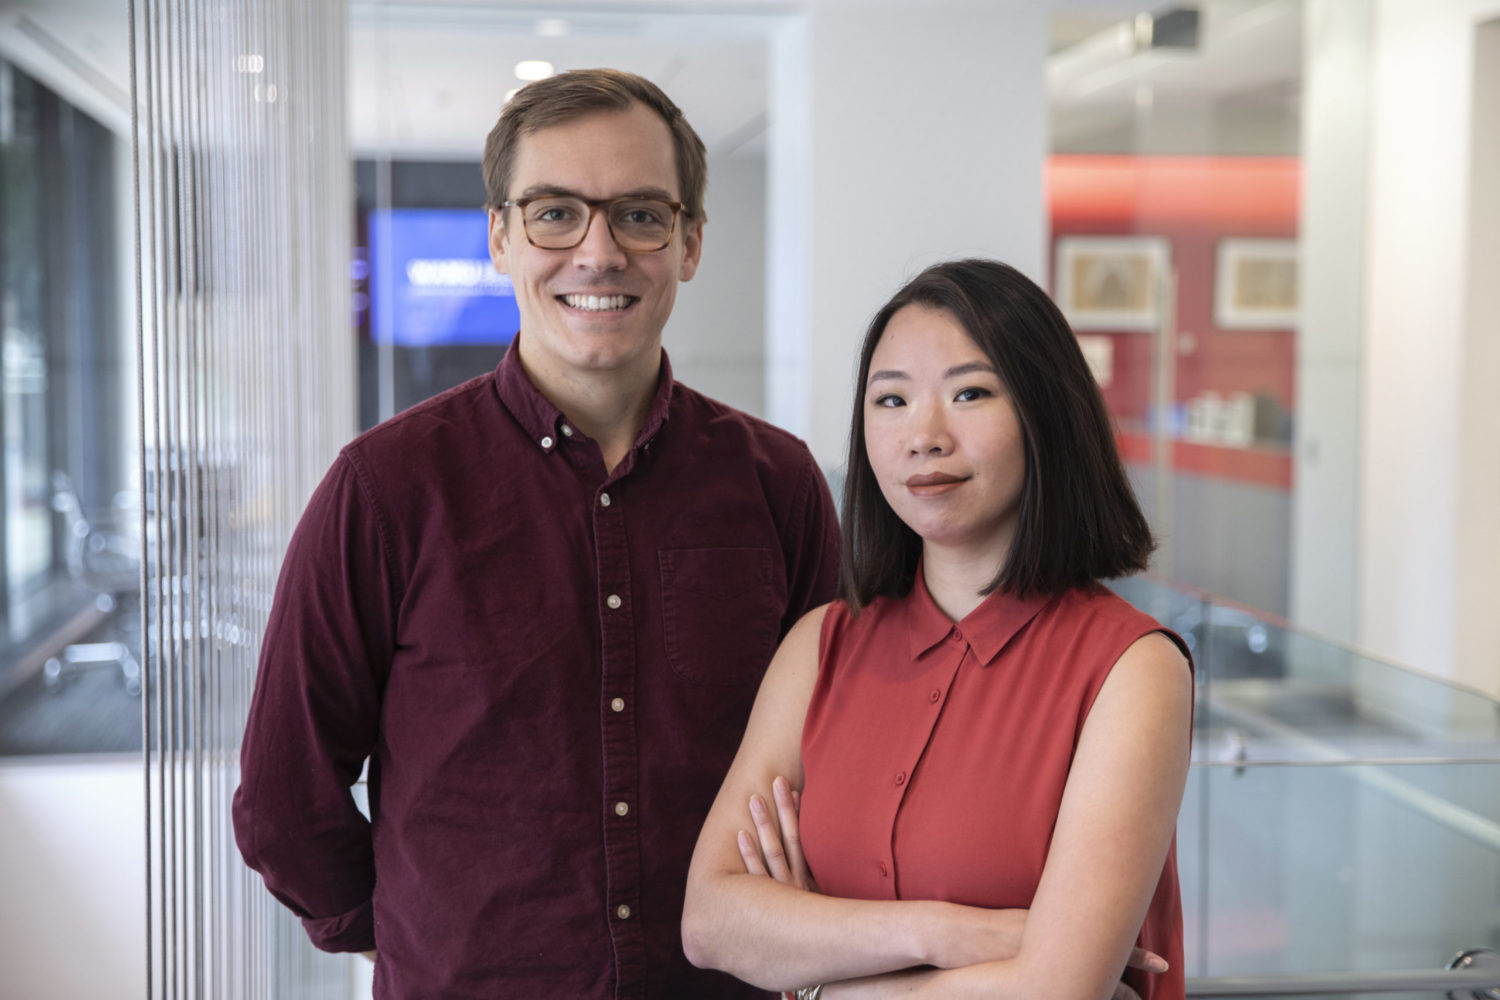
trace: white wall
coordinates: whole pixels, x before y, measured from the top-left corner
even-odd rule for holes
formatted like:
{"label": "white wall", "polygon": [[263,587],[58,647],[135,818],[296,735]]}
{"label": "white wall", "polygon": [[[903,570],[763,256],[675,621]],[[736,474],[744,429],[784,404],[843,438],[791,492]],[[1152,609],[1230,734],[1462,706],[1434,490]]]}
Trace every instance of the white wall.
{"label": "white wall", "polygon": [[803,22],[773,43],[770,177],[773,217],[770,249],[771,300],[767,379],[782,379],[799,360],[804,371],[772,392],[771,418],[805,437],[824,466],[842,465],[856,351],[868,319],[902,282],[930,263],[957,256],[984,255],[1008,261],[1038,280],[1044,279],[1044,207],[1046,7],[1019,2],[846,3],[813,3]]}
{"label": "white wall", "polygon": [[[1365,308],[1367,316],[1361,413],[1360,642],[1375,652],[1500,696],[1500,644],[1491,622],[1500,608],[1500,445],[1495,385],[1500,385],[1500,357],[1489,345],[1500,327],[1493,296],[1469,295],[1472,287],[1494,284],[1493,244],[1473,237],[1498,226],[1493,195],[1474,193],[1495,180],[1474,175],[1475,69],[1476,28],[1483,19],[1500,17],[1497,0],[1384,0],[1376,5],[1372,103],[1378,110],[1372,129]],[[1487,245],[1488,260],[1470,258],[1478,245]],[[1483,114],[1496,114],[1493,90]]]}
{"label": "white wall", "polygon": [[135,1000],[146,996],[144,782],[140,757],[113,759],[90,758],[37,760],[10,759],[0,764],[0,995],[10,1000]]}
{"label": "white wall", "polygon": [[1301,258],[1302,317],[1297,341],[1294,461],[1289,616],[1298,625],[1347,642],[1357,638],[1359,542],[1360,361],[1364,327],[1365,229],[1370,122],[1369,97],[1373,35],[1372,10],[1368,5],[1340,0],[1306,0],[1304,11],[1304,67],[1301,142],[1302,173]]}
{"label": "white wall", "polygon": [[663,336],[677,378],[697,390],[755,415],[764,416],[766,169],[763,157],[737,156],[709,160],[703,256],[698,272],[691,282],[679,285],[676,306]]}

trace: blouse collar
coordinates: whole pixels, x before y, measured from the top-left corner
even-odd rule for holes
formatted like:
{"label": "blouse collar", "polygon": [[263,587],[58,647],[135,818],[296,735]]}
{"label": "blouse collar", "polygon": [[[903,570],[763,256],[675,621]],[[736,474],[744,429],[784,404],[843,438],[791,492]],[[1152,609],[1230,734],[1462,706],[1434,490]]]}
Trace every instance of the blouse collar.
{"label": "blouse collar", "polygon": [[1014,636],[1054,599],[1046,595],[1034,595],[1023,600],[1000,591],[989,594],[982,603],[956,624],[937,606],[926,587],[922,566],[919,562],[911,593],[906,601],[911,657],[917,659],[951,636],[968,642],[982,666],[991,663]]}

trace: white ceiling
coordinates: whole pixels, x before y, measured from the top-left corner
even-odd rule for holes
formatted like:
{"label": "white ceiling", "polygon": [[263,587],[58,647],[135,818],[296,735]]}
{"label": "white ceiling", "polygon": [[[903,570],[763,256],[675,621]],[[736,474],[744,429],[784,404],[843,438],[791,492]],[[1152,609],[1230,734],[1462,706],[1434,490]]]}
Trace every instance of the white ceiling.
{"label": "white ceiling", "polygon": [[[411,157],[476,159],[507,91],[519,85],[512,68],[522,59],[546,59],[560,69],[607,65],[630,69],[656,81],[678,101],[715,156],[764,155],[771,36],[781,22],[820,0],[655,0],[598,0],[516,4],[482,0],[349,0],[347,69],[349,141],[357,153]],[[1056,146],[1123,142],[1138,126],[1143,102],[1162,116],[1192,104],[1197,121],[1294,121],[1301,77],[1301,0],[1207,0],[1198,50],[1128,53],[1119,46],[1115,29],[1130,0],[1049,0],[1054,9],[1048,75]],[[117,127],[128,120],[129,65],[125,0],[0,0],[0,54],[69,90],[67,96]],[[569,30],[565,37],[540,37],[536,29],[543,18],[565,19]]]}
{"label": "white ceiling", "polygon": [[[593,8],[569,13],[560,3],[544,9],[475,10],[463,4],[357,2],[351,5],[348,61],[350,138],[357,153],[476,158],[508,91],[523,84],[512,72],[520,60],[546,60],[558,70],[614,65],[654,80],[678,102],[714,156],[763,153],[768,77],[768,39],[777,22],[777,14],[690,12],[665,13]],[[535,27],[545,18],[564,19],[570,32],[564,37],[539,37]]]}

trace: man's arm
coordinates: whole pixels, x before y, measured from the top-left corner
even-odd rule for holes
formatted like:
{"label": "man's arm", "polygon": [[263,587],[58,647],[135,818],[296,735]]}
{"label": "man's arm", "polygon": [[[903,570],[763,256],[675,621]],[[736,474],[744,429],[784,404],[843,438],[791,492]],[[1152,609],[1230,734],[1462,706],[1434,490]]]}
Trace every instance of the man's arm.
{"label": "man's arm", "polygon": [[300,917],[314,945],[327,951],[366,951],[375,947],[370,902],[375,877],[369,825],[349,794],[376,740],[382,686],[393,644],[395,595],[379,512],[368,499],[349,456],[341,455],[313,496],[293,536],[280,575],[264,641],[241,754],[241,781],[232,805],[236,839],[247,865],[262,874],[270,892]]}

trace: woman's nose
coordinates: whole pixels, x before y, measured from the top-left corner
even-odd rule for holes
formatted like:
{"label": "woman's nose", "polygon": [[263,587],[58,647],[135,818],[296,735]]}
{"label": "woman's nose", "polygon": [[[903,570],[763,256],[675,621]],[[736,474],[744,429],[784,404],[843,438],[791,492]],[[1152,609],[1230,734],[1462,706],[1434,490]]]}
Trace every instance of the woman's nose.
{"label": "woman's nose", "polygon": [[913,454],[945,454],[952,449],[952,440],[944,416],[939,407],[917,407],[913,415],[914,421],[910,442],[910,448]]}

